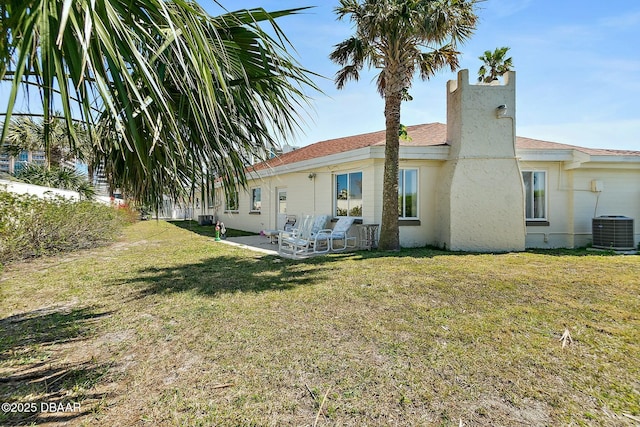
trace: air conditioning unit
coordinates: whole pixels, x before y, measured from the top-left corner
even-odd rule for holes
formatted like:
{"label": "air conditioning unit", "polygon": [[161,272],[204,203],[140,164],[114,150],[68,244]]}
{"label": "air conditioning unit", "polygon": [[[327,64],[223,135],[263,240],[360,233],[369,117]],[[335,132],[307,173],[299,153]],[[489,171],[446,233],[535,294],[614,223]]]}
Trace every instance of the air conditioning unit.
{"label": "air conditioning unit", "polygon": [[623,216],[601,216],[592,219],[593,248],[597,248],[617,250],[631,250],[635,249],[634,238],[634,219]]}
{"label": "air conditioning unit", "polygon": [[213,225],[213,215],[198,215],[198,225],[204,226],[209,225]]}

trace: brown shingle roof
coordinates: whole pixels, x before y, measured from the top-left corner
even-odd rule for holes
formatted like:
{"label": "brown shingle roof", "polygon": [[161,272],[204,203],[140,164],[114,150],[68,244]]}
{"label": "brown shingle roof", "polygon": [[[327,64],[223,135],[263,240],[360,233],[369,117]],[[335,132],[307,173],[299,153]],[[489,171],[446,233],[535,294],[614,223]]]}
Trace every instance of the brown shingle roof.
{"label": "brown shingle roof", "polygon": [[[284,154],[268,161],[254,165],[252,170],[260,170],[327,156],[373,146],[383,146],[385,142],[385,131],[368,133],[318,142]],[[447,145],[446,125],[438,122],[407,127],[407,132],[411,140],[400,140],[400,146],[432,146]],[[516,137],[516,149],[565,150],[577,150],[592,155],[602,155],[623,156],[627,155],[640,156],[640,151],[600,149],[593,149],[522,137]]]}
{"label": "brown shingle roof", "polygon": [[563,150],[576,150],[591,155],[625,156],[640,156],[640,151],[626,150],[602,149],[583,147],[533,139],[524,137],[517,137],[516,142],[518,149]]}

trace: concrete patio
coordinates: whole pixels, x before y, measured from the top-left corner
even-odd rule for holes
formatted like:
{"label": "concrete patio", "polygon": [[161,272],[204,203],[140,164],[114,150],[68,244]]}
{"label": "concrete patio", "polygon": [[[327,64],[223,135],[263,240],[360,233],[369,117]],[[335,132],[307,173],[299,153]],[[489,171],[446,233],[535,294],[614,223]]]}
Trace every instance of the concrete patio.
{"label": "concrete patio", "polygon": [[269,236],[253,235],[254,236],[232,237],[221,240],[216,243],[222,243],[233,246],[250,250],[268,255],[273,255],[283,257],[281,258],[295,259],[299,260],[314,256],[325,255],[327,253],[310,253],[303,256],[293,256],[286,253],[280,254],[278,251],[278,242],[271,243],[271,239]]}
{"label": "concrete patio", "polygon": [[269,255],[278,255],[278,243],[271,243],[271,239],[268,236],[254,235],[253,236],[233,237],[221,240],[220,243],[224,243],[230,245],[251,250]]}

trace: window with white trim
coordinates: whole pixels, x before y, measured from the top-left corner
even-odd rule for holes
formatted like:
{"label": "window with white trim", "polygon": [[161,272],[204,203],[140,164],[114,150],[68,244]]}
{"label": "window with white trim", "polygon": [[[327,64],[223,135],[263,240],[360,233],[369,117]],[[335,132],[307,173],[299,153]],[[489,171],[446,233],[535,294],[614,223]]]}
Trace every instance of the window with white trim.
{"label": "window with white trim", "polygon": [[255,212],[259,212],[261,209],[261,188],[254,188],[252,189],[251,190],[251,211]]}
{"label": "window with white trim", "polygon": [[418,183],[418,169],[399,169],[398,190],[398,204],[399,218],[404,219],[418,219],[418,191],[417,187]]}
{"label": "window with white trim", "polygon": [[226,201],[225,205],[227,211],[237,211],[238,209],[238,192],[236,191],[230,191],[226,196]]}
{"label": "window with white trim", "polygon": [[208,186],[205,189],[205,195],[207,203],[207,208],[211,209],[215,207],[215,197],[216,199],[215,189]]}
{"label": "window with white trim", "polygon": [[525,191],[525,216],[527,221],[547,221],[547,186],[546,171],[523,171],[522,174]]}
{"label": "window with white trim", "polygon": [[353,173],[335,174],[335,188],[336,190],[334,198],[335,204],[335,215],[338,217],[343,216],[362,217],[363,198],[362,197],[362,172],[351,172]]}

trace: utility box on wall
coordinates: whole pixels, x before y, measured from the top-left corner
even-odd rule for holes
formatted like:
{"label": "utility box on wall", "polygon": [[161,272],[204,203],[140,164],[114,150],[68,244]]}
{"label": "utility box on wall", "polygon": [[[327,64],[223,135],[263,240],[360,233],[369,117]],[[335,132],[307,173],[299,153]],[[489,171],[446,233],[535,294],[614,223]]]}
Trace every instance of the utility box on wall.
{"label": "utility box on wall", "polygon": [[604,188],[603,181],[599,180],[592,180],[591,183],[591,191],[594,192],[602,192]]}
{"label": "utility box on wall", "polygon": [[634,219],[623,216],[602,216],[592,219],[593,248],[620,250],[631,250],[635,249],[634,234]]}

